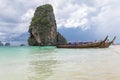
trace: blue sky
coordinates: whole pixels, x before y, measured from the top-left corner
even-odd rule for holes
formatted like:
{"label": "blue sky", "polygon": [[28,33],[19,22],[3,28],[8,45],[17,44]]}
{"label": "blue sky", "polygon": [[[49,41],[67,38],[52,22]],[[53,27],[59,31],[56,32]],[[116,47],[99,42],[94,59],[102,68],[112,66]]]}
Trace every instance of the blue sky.
{"label": "blue sky", "polygon": [[0,40],[4,42],[8,42],[25,43],[28,36],[28,29],[30,24],[31,18],[32,18],[36,7],[37,7],[44,4],[48,4],[48,3],[53,5],[57,23],[58,31],[62,33],[69,41],[92,41],[102,39],[107,35],[111,36],[110,37],[110,39],[114,36],[116,35],[117,37],[117,42],[120,42],[120,18],[120,0],[66,0],[68,1],[64,0],[0,0]]}

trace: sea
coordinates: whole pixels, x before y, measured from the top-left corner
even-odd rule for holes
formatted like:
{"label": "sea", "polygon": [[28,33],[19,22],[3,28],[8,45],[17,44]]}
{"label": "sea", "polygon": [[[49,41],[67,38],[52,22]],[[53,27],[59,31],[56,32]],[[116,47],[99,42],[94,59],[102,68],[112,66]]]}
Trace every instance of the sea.
{"label": "sea", "polygon": [[120,80],[120,45],[113,45],[115,46],[111,46],[108,48],[100,48],[80,49],[67,49],[57,48],[53,46],[41,46],[43,47],[38,46],[34,46],[28,47],[30,46],[12,47],[0,47],[0,80]]}

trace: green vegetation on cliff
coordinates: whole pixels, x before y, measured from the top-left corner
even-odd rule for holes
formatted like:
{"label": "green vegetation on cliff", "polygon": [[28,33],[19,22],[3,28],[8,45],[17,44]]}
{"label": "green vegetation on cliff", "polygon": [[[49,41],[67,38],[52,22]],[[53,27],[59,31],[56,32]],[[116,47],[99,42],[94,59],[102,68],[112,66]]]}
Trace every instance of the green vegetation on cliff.
{"label": "green vegetation on cliff", "polygon": [[67,41],[58,31],[57,36],[57,42],[58,46],[60,44],[67,44]]}
{"label": "green vegetation on cliff", "polygon": [[46,5],[41,6],[37,8],[35,12],[36,12],[34,15],[34,17],[32,19],[31,25],[36,25],[40,23],[42,24],[40,25],[47,27],[51,27],[51,24],[49,24],[50,20],[49,18],[51,17],[45,17],[50,14],[47,12],[53,12],[53,9],[51,5],[50,4],[46,4]]}
{"label": "green vegetation on cliff", "polygon": [[[39,7],[35,10],[34,17],[32,19],[31,24],[29,28],[30,36],[28,40],[29,45],[35,46],[40,45],[55,45],[59,43],[59,44],[63,44],[67,42],[65,38],[59,33],[59,36],[57,32],[57,27],[54,12],[53,14],[53,9],[52,5],[48,4],[45,5],[43,5]],[[58,38],[60,39],[57,39]]]}

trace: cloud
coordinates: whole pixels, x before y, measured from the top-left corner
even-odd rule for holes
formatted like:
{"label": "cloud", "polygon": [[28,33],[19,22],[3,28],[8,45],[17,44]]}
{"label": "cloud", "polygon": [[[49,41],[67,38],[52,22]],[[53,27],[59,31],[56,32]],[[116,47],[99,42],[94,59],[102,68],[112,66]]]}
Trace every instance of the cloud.
{"label": "cloud", "polygon": [[96,15],[97,16],[92,17],[92,22],[95,24],[93,25],[97,27],[95,27],[96,33],[97,35],[101,36],[105,35],[109,35],[114,36],[115,35],[119,37],[120,31],[119,32],[120,28],[120,25],[119,27],[120,23],[119,24],[120,20],[120,10],[119,12],[120,8],[120,7],[118,3],[120,2],[119,0],[109,0],[111,1],[105,0],[106,1],[100,0],[102,1],[98,1],[99,8],[100,6],[101,8],[100,12]]}
{"label": "cloud", "polygon": [[[90,1],[82,0],[77,1],[79,0],[75,1],[76,0],[68,0],[66,3],[65,0],[57,0],[59,1],[52,0],[48,0],[52,3],[50,4],[53,4],[55,13],[58,26],[58,28],[64,27],[69,28],[74,27],[72,28],[81,27],[84,31],[84,29],[88,29],[89,27],[89,18],[88,18],[90,13],[91,13],[95,12],[93,3],[94,5],[94,0]],[[54,3],[51,2],[53,1]]]}
{"label": "cloud", "polygon": [[48,3],[53,5],[54,11],[56,17],[57,25],[59,29],[64,28],[78,28],[84,30],[82,31],[93,30],[92,33],[93,33],[97,36],[112,35],[116,35],[120,34],[119,28],[120,16],[120,4],[119,6],[120,1],[118,0],[66,0],[68,1],[64,0],[0,0],[0,11],[1,9],[0,16],[0,40],[7,40],[8,38],[8,36],[12,38],[14,37],[14,38],[21,35],[22,34],[27,32],[30,24],[31,18],[32,18],[36,7]]}
{"label": "cloud", "polygon": [[24,21],[22,22],[26,21],[30,21],[31,17],[32,15],[33,17],[34,11],[33,9],[29,9],[22,17],[21,15],[21,21]]}
{"label": "cloud", "polygon": [[98,37],[102,38],[102,37],[107,35],[112,36],[112,37],[116,35],[118,39],[117,41],[119,41],[120,40],[119,36],[120,32],[120,26],[119,28],[120,22],[119,24],[120,20],[120,4],[119,6],[120,1],[118,0],[89,0],[91,1],[85,0],[69,0],[66,2],[63,0],[60,1],[58,0],[59,3],[58,4],[50,2],[54,5],[56,18],[57,19],[57,23],[59,28],[65,27],[66,28],[78,28],[78,27],[82,29],[84,31],[90,29],[92,34],[93,32],[94,34],[95,35],[90,37]]}
{"label": "cloud", "polygon": [[[2,34],[6,34],[4,35],[0,35],[0,40],[5,41],[3,40],[7,40],[9,39],[8,36],[12,38],[18,36],[23,33],[28,31],[28,28],[32,17],[34,13],[34,9],[36,8],[32,7],[34,5],[30,2],[32,1],[17,0],[10,0],[12,1],[8,0],[0,0],[0,11],[1,9],[0,16],[0,33]],[[30,3],[32,4],[29,4]]]}

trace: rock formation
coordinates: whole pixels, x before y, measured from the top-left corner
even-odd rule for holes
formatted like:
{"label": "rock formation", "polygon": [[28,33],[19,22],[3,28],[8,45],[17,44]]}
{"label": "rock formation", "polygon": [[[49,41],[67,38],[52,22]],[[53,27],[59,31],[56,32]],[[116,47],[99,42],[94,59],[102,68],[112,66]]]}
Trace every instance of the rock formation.
{"label": "rock formation", "polygon": [[52,6],[49,4],[45,4],[47,5],[43,5],[37,8],[34,14],[34,17],[32,18],[31,25],[30,24],[29,30],[30,36],[28,40],[28,44],[32,46],[47,45],[51,45],[62,44],[66,44],[67,41],[66,40],[61,34],[57,32],[57,27],[55,17],[54,15]]}
{"label": "rock formation", "polygon": [[0,46],[3,46],[3,44],[0,40]]}
{"label": "rock formation", "polygon": [[5,43],[5,46],[10,46],[10,43]]}
{"label": "rock formation", "polygon": [[27,46],[24,44],[20,44],[20,46]]}
{"label": "rock formation", "polygon": [[58,31],[57,33],[57,44],[66,44],[67,42],[67,41]]}

